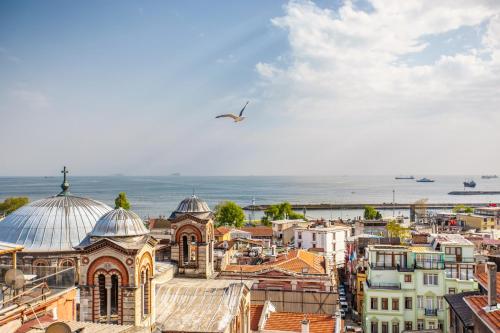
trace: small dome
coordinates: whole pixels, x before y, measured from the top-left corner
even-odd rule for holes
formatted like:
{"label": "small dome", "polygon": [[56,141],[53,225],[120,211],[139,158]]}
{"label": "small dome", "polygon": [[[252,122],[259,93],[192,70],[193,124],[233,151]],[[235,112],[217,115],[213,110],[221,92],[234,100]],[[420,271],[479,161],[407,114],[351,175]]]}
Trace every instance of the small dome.
{"label": "small dome", "polygon": [[141,218],[135,213],[121,208],[112,210],[105,214],[98,220],[93,229],[89,234],[90,237],[120,237],[137,236],[149,234],[149,230],[145,226]]}
{"label": "small dome", "polygon": [[211,212],[210,208],[206,202],[194,195],[186,198],[180,202],[176,210],[171,214],[170,218],[174,218],[180,215],[185,214],[189,214],[197,216],[208,216]]}
{"label": "small dome", "polygon": [[94,200],[70,195],[67,191],[59,195],[35,201],[18,209],[0,221],[0,241],[15,243],[24,246],[26,252],[37,251],[42,252],[65,251],[74,251],[73,247],[79,244],[93,228],[99,218],[104,214],[110,211],[111,207]]}

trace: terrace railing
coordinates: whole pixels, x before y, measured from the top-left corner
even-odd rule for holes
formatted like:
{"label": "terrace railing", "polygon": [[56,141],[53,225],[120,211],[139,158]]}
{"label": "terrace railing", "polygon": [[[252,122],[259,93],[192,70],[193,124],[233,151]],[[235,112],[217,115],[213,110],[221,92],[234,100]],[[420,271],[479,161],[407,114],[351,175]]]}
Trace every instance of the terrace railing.
{"label": "terrace railing", "polygon": [[415,268],[418,269],[444,269],[444,261],[430,260],[417,260],[415,263]]}
{"label": "terrace railing", "polygon": [[386,289],[397,290],[401,289],[401,283],[392,283],[376,282],[372,282],[367,280],[367,286],[372,289]]}
{"label": "terrace railing", "polygon": [[431,309],[425,308],[424,312],[425,316],[437,316],[438,309]]}

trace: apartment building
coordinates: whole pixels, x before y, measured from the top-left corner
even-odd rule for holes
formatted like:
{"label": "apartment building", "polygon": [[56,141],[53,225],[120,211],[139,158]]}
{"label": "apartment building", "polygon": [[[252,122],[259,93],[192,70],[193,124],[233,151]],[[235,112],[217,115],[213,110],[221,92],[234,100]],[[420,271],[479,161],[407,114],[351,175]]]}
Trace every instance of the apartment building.
{"label": "apartment building", "polygon": [[345,263],[346,239],[351,236],[351,227],[344,225],[326,224],[328,225],[317,225],[305,228],[301,227],[295,228],[295,237],[294,235],[295,248],[300,249],[316,249],[324,253],[325,258],[330,262],[332,266],[343,267]]}
{"label": "apartment building", "polygon": [[439,235],[430,235],[428,244],[421,244],[408,246],[396,245],[368,245],[368,262],[367,277],[364,287],[363,325],[366,333],[398,333],[403,331],[440,330],[447,333],[449,326],[447,312],[447,304],[444,299],[444,295],[473,290],[477,290],[477,282],[473,281],[474,263],[474,245],[460,235],[454,234],[443,234]]}

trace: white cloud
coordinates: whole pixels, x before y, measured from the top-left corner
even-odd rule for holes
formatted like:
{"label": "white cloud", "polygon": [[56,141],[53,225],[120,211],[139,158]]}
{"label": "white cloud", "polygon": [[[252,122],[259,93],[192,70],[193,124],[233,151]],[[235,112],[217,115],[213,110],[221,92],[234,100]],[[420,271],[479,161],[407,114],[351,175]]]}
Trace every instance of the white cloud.
{"label": "white cloud", "polygon": [[[273,107],[280,104],[288,115],[289,122],[295,120],[297,125],[315,119],[331,126],[327,129],[308,132],[307,144],[302,145],[306,151],[312,142],[319,142],[341,152],[339,137],[333,133],[349,128],[360,137],[356,146],[349,145],[352,153],[344,156],[355,163],[363,161],[363,153],[376,142],[381,151],[391,154],[386,145],[391,143],[396,125],[398,134],[409,134],[397,139],[413,154],[406,154],[416,168],[429,166],[421,162],[429,156],[420,148],[423,143],[441,145],[441,153],[450,164],[435,167],[445,172],[452,167],[453,157],[451,153],[462,140],[449,141],[456,133],[456,126],[472,122],[488,126],[500,122],[498,111],[500,104],[500,2],[490,1],[445,0],[439,1],[405,0],[371,0],[373,11],[367,12],[357,9],[353,2],[347,0],[338,11],[321,8],[309,1],[292,1],[285,6],[285,15],[271,20],[276,27],[287,31],[290,50],[285,62],[257,63],[255,67],[262,79],[259,83],[263,95],[269,97],[265,102]],[[435,46],[425,41],[430,35],[439,39],[442,33],[442,46],[447,46],[447,40],[458,36],[460,27],[477,27],[484,24],[487,29],[479,39],[480,49],[473,47],[464,51],[438,54],[437,60],[416,65],[404,58],[408,56],[416,57]],[[474,135],[475,149],[481,150],[481,141],[500,142],[500,131],[483,132],[480,126],[471,126],[466,135]],[[434,127],[432,140],[418,138],[427,133],[424,125],[427,121],[439,126],[439,130]],[[294,150],[300,150],[300,142],[294,146]],[[494,161],[500,164],[500,158],[495,156]],[[455,117],[457,122],[451,122],[449,117]],[[324,156],[325,163],[333,159]],[[380,129],[374,134],[373,127]],[[357,150],[361,156],[355,156]]]}

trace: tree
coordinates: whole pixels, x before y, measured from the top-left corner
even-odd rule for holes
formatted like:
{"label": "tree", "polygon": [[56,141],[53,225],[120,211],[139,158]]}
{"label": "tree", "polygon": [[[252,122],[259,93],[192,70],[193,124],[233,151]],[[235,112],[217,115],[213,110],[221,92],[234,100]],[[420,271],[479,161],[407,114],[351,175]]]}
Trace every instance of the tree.
{"label": "tree", "polygon": [[371,206],[365,206],[364,211],[364,219],[367,220],[377,220],[382,218],[382,217],[381,213]]}
{"label": "tree", "polygon": [[409,228],[402,227],[401,224],[394,220],[390,220],[392,221],[389,221],[386,227],[388,232],[388,236],[390,237],[404,239],[409,237]]}
{"label": "tree", "polygon": [[474,209],[472,207],[466,206],[462,204],[455,206],[452,211],[455,213],[473,213]]}
{"label": "tree", "polygon": [[215,206],[215,219],[218,226],[225,225],[229,226],[242,227],[245,217],[243,209],[233,201],[225,201]]}
{"label": "tree", "polygon": [[126,196],[126,193],[124,192],[120,192],[115,200],[115,209],[122,208],[126,210],[129,210],[130,208],[130,204]]}
{"label": "tree", "polygon": [[0,204],[0,210],[3,214],[8,215],[19,208],[27,204],[29,201],[28,197],[8,197],[1,203]]}
{"label": "tree", "polygon": [[261,220],[262,224],[266,225],[270,225],[272,220],[295,219],[305,219],[304,215],[295,212],[292,208],[291,204],[287,202],[285,202],[275,205],[271,205],[264,211],[264,215]]}

